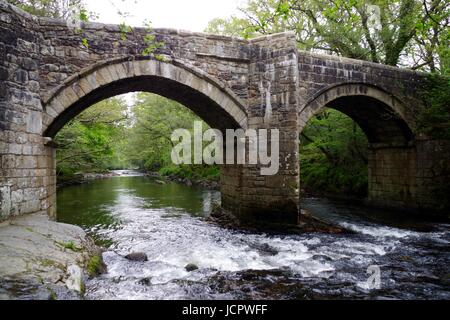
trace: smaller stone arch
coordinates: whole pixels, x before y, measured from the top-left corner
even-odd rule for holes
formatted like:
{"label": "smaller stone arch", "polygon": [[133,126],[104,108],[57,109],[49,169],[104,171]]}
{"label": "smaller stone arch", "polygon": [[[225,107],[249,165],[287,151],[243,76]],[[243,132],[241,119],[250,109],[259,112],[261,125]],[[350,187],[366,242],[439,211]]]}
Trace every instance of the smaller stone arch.
{"label": "smaller stone arch", "polygon": [[144,59],[139,60],[115,59],[109,61],[98,63],[69,78],[44,98],[43,132],[44,136],[53,138],[60,129],[71,119],[88,107],[104,99],[121,94],[136,91],[143,91],[158,94],[181,103],[192,110],[210,125],[218,129],[233,128],[247,128],[247,116],[244,103],[229,89],[223,84],[202,71],[177,60],[163,61]]}
{"label": "smaller stone arch", "polygon": [[380,88],[368,84],[356,83],[346,83],[327,88],[319,92],[301,108],[299,116],[299,132],[301,133],[310,119],[324,108],[329,107],[342,112],[354,120],[365,133],[369,141],[368,152],[368,203],[382,207],[403,208],[414,201],[416,190],[415,180],[417,163],[415,142],[413,130],[414,122],[406,116],[406,106],[400,99]]}
{"label": "smaller stone arch", "polygon": [[413,139],[414,121],[408,118],[406,106],[402,103],[400,99],[380,88],[369,84],[361,83],[345,83],[326,88],[320,91],[309,100],[300,108],[299,117],[299,132],[302,132],[308,122],[311,118],[322,110],[327,107],[333,108],[342,112],[355,120],[366,134],[370,143],[395,142],[407,143]]}

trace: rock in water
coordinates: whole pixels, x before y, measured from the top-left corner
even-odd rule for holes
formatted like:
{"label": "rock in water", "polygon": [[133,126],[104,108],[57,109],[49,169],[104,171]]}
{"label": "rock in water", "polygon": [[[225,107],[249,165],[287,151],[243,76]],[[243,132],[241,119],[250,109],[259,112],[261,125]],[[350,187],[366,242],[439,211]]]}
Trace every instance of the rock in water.
{"label": "rock in water", "polygon": [[149,286],[151,285],[151,278],[149,277],[145,278],[144,278],[138,281],[138,282],[140,285]]}
{"label": "rock in water", "polygon": [[83,275],[83,271],[82,270],[79,266],[75,265],[71,265],[67,270],[69,277],[66,281],[66,285],[69,290],[73,290],[82,293],[84,289]]}
{"label": "rock in water", "polygon": [[139,262],[144,262],[148,261],[148,258],[146,254],[141,252],[133,252],[135,253],[131,253],[124,257],[127,259],[127,260]]}
{"label": "rock in water", "polygon": [[189,272],[191,272],[199,269],[199,267],[197,265],[193,264],[189,264],[185,266],[185,270]]}

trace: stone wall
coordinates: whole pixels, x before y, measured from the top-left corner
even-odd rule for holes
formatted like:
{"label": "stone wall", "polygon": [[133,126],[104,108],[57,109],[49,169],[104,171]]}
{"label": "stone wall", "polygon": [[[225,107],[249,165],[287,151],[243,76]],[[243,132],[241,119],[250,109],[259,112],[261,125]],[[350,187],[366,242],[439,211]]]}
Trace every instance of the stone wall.
{"label": "stone wall", "polygon": [[[125,57],[130,60],[142,57],[141,53],[146,46],[144,38],[148,33],[147,29],[135,28],[133,32],[126,35],[126,40],[122,40],[122,36],[119,26],[93,23],[84,24],[80,33],[75,29],[69,29],[64,22],[41,18],[39,23],[44,39],[40,46],[41,53],[40,72],[41,93],[44,101],[50,95],[69,78],[87,68],[91,68],[95,63]],[[165,44],[157,53],[172,59],[176,59],[196,68],[219,80],[241,98],[246,100],[247,92],[248,64],[250,57],[250,47],[246,41],[224,37],[166,29],[154,29],[153,33],[157,41],[161,41]],[[86,48],[82,45],[82,39],[87,39],[90,47]]]}
{"label": "stone wall", "polygon": [[[298,62],[300,81],[300,103],[299,110],[301,114],[300,119],[301,123],[308,121],[311,116],[310,102],[322,93],[335,86],[346,84],[360,84],[367,88],[373,87],[397,99],[390,102],[390,107],[394,109],[411,128],[413,131],[415,128],[415,113],[422,107],[421,103],[417,98],[417,92],[420,87],[421,79],[423,79],[423,74],[405,69],[398,68],[370,62],[346,58],[316,54],[300,51]],[[403,102],[399,105],[395,100]]]}
{"label": "stone wall", "polygon": [[417,189],[415,198],[415,202],[419,208],[424,209],[425,212],[430,211],[435,211],[438,213],[446,213],[450,212],[450,201],[449,197],[450,191],[450,141],[434,140],[418,140],[416,142],[416,152],[417,156],[416,161],[416,173],[415,171]]}
{"label": "stone wall", "polygon": [[407,203],[414,203],[417,195],[415,174],[416,170],[416,151],[414,147],[407,148],[401,147],[382,147],[371,146],[369,153],[369,201],[380,206],[392,207],[400,209],[404,209],[408,207]]}
{"label": "stone wall", "polygon": [[50,185],[54,174],[52,157],[53,151],[44,146],[46,140],[42,135],[42,105],[40,97],[40,88],[39,65],[40,57],[39,44],[42,40],[42,36],[39,30],[37,19],[21,12],[16,12],[4,2],[0,2],[0,98],[0,152],[1,156],[0,179],[0,199],[2,208],[0,220],[9,216],[37,212],[47,212],[53,215],[54,192]]}
{"label": "stone wall", "polygon": [[371,146],[369,155],[369,203],[380,206],[421,211],[430,214],[437,214],[444,212],[450,208],[450,202],[447,195],[450,190],[450,141],[422,140],[417,139],[408,147]]}
{"label": "stone wall", "polygon": [[259,166],[245,166],[243,171],[241,203],[239,212],[241,216],[259,219],[263,221],[288,221],[294,224],[298,219],[299,173],[298,150],[299,146],[298,123],[298,74],[296,41],[293,32],[254,39],[250,43],[256,47],[254,57],[250,65],[248,112],[248,127],[258,129],[265,128],[279,130],[279,139],[280,163],[279,174],[272,176],[261,176]]}

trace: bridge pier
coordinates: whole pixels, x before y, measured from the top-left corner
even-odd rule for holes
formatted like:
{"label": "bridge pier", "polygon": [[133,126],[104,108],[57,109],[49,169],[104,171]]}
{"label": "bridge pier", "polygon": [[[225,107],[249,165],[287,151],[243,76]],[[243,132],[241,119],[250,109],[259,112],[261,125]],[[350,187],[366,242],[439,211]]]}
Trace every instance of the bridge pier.
{"label": "bridge pier", "polygon": [[[262,175],[260,165],[224,165],[221,169],[221,183],[222,207],[234,215],[242,222],[246,224],[265,224],[270,223],[293,224],[297,224],[299,220],[299,187],[298,170],[299,166],[298,157],[298,140],[293,137],[290,139],[280,139],[280,166],[278,172],[274,175]],[[292,136],[283,131],[279,134],[287,137]]]}
{"label": "bridge pier", "polygon": [[411,145],[396,145],[372,144],[369,146],[368,169],[368,180],[369,184],[368,191],[368,199],[369,203],[377,206],[396,208],[403,209],[415,202],[417,190],[416,181],[416,161],[417,155],[415,146]]}
{"label": "bridge pier", "polygon": [[417,139],[406,145],[391,146],[380,144],[371,144],[369,148],[369,162],[368,166],[369,172],[369,195],[368,200],[370,204],[378,206],[405,210],[412,209],[416,211],[422,210],[428,213],[443,211],[449,207],[448,195],[450,191],[450,141],[445,141],[422,139]]}
{"label": "bridge pier", "polygon": [[[283,33],[249,40],[253,47],[252,58],[249,64],[247,123],[247,129],[268,129],[268,137],[273,137],[272,130],[278,130],[278,141],[269,141],[268,149],[270,154],[271,147],[270,143],[278,143],[279,159],[279,167],[275,174],[263,175],[261,169],[265,166],[259,165],[245,165],[241,167],[239,183],[239,202],[233,201],[232,212],[242,221],[250,223],[276,223],[297,224],[299,217],[299,122],[298,110],[299,100],[299,83],[298,54],[296,47],[295,33]],[[223,207],[227,208],[230,202],[225,200]],[[229,198],[225,195],[224,200]]]}

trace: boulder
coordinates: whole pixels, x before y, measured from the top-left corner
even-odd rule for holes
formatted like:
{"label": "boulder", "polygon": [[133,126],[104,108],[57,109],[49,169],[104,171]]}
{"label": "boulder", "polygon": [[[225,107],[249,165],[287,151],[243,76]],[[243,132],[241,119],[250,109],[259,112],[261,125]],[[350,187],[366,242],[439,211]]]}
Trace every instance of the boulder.
{"label": "boulder", "polygon": [[140,262],[144,262],[148,261],[148,257],[145,253],[141,252],[133,252],[135,253],[131,253],[125,256],[126,259],[131,261]]}
{"label": "boulder", "polygon": [[68,267],[67,272],[69,275],[68,279],[66,281],[66,287],[70,290],[77,291],[75,292],[83,293],[84,289],[83,272],[81,268],[77,265],[72,265]]}
{"label": "boulder", "polygon": [[199,269],[199,267],[197,265],[193,264],[189,264],[185,266],[185,270],[189,272],[191,272]]}

